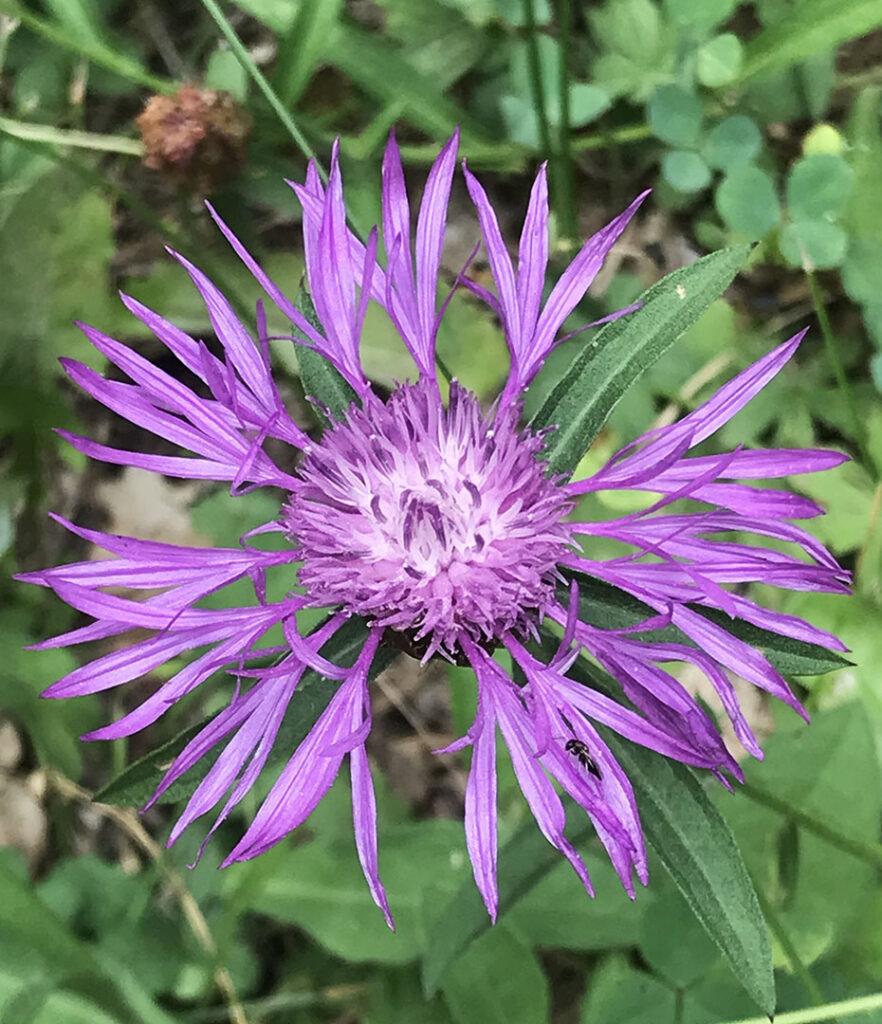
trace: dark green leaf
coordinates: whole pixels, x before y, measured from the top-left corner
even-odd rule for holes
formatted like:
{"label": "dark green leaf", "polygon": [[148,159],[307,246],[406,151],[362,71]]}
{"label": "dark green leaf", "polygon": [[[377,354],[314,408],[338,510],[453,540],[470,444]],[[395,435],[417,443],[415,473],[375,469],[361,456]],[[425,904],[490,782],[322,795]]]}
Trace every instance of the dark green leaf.
{"label": "dark green leaf", "polygon": [[[817,645],[782,636],[740,619],[732,619],[723,612],[698,605],[689,605],[691,609],[741,640],[760,650],[777,670],[785,675],[818,675],[847,666],[851,663],[839,654]],[[572,573],[572,577],[579,582],[579,619],[600,629],[619,629],[631,627],[653,616],[655,612],[636,598],[603,581],[581,574]],[[674,626],[641,634],[641,638],[653,642],[672,642],[694,647],[696,643]],[[565,604],[568,598],[565,588],[561,588],[558,597]]]}
{"label": "dark green leaf", "polygon": [[550,469],[555,472],[572,472],[599,432],[611,411],[627,389],[701,314],[728,287],[747,255],[749,247],[744,245],[721,250],[667,276],[646,292],[640,309],[607,325],[583,349],[531,422],[532,429],[558,426],[549,438],[547,449]]}
{"label": "dark green leaf", "polygon": [[[646,835],[704,928],[730,961],[736,975],[764,1012],[773,1012],[775,1000],[769,940],[756,896],[732,834],[691,770],[604,730],[606,739],[631,780]],[[435,991],[446,968],[490,926],[489,917],[471,881],[462,887],[432,927],[432,943],[423,961],[423,984],[428,995]],[[535,886],[560,858],[531,823],[518,832],[499,853],[500,916]],[[575,677],[619,700],[621,690],[611,677],[581,658],[572,671]],[[565,799],[568,815],[575,823],[568,836],[576,845],[593,835],[593,826],[571,800]]]}
{"label": "dark green leaf", "polygon": [[535,953],[523,940],[504,927],[499,927],[487,933],[470,949],[469,956],[459,959],[445,977],[443,988],[444,999],[457,1024],[509,1024],[518,1020],[539,1022],[549,1020],[550,1004],[549,984]]}
{"label": "dark green leaf", "polygon": [[[333,420],[340,420],[346,411],[357,399],[357,395],[349,384],[329,361],[317,352],[303,345],[299,345],[297,351],[301,380],[306,396],[317,404],[318,411],[326,425],[330,425],[325,414],[325,410],[329,411]],[[296,306],[311,324],[319,331],[324,331],[317,316],[310,295],[302,283],[296,301]]]}
{"label": "dark green leaf", "polygon": [[[764,1013],[773,1014],[775,1007],[775,992],[769,935],[755,892],[732,832],[690,768],[622,739],[603,728],[604,736],[633,785],[644,833],[702,925],[727,958],[734,974]],[[608,691],[612,680],[581,657],[570,673],[590,686]]]}
{"label": "dark green leaf", "polygon": [[[210,719],[206,719],[180,733],[159,748],[140,758],[96,794],[96,799],[102,802],[127,806],[140,805],[148,801],[161,781],[172,760]],[[338,681],[325,678],[313,669],[307,669],[292,697],[267,763],[268,767],[288,757],[305,736],[325,708],[340,685]],[[363,646],[367,633],[363,620],[352,618],[321,649],[322,656],[338,664],[352,664]],[[219,744],[166,791],[160,799],[160,803],[174,803],[188,798],[208,772],[223,748]],[[392,653],[382,649],[375,658],[371,670],[371,678],[383,670],[392,658]]]}

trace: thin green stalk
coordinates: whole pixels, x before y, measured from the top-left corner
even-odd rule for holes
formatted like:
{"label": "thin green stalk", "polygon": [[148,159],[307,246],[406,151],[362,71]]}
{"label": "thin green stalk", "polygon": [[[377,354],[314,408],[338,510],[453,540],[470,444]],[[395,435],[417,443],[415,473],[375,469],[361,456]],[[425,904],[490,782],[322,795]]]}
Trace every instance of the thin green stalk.
{"label": "thin green stalk", "polygon": [[796,808],[780,798],[749,783],[745,783],[738,787],[737,791],[748,798],[790,819],[796,824],[826,841],[831,845],[877,868],[882,867],[882,845],[843,835],[831,827]]}
{"label": "thin green stalk", "polygon": [[527,54],[531,88],[534,108],[538,120],[541,148],[546,156],[550,156],[553,150],[549,125],[536,28],[534,0],[523,0],[523,6],[527,36]]}
{"label": "thin green stalk", "polygon": [[315,162],[323,182],[327,182],[327,175],[321,163],[305,137],[291,117],[267,79],[259,69],[215,0],[201,0],[204,7],[215,22],[229,44],[233,53],[243,68],[256,84],[300,151],[307,159]]}
{"label": "thin green stalk", "polygon": [[826,311],[814,271],[804,264],[803,268],[809,287],[813,305],[821,330],[830,363],[839,388],[845,401],[852,423],[854,438],[860,451],[864,465],[871,469],[874,463],[868,454],[866,432],[857,409],[853,392],[845,371]]}
{"label": "thin green stalk", "polygon": [[[818,1024],[839,1018],[867,1013],[882,1008],[882,993],[875,993],[871,995],[826,1004],[822,1006],[776,1014],[774,1018],[774,1024]],[[719,1024],[769,1024],[769,1019],[766,1015],[723,1022]]]}
{"label": "thin green stalk", "polygon": [[791,940],[776,909],[767,898],[761,886],[754,881],[754,887],[763,915],[770,930],[776,939],[790,964],[792,972],[800,978],[812,1003],[816,1006],[824,1005],[825,999],[822,991]]}
{"label": "thin green stalk", "polygon": [[572,140],[571,147],[573,152],[582,152],[606,147],[613,143],[623,143],[641,141],[651,137],[652,133],[648,124],[642,124],[627,125],[605,131],[578,137]]}
{"label": "thin green stalk", "polygon": [[20,140],[30,140],[35,142],[80,148],[98,152],[110,152],[129,156],[142,157],[144,150],[143,144],[139,140],[119,135],[109,135],[73,130],[60,129],[51,125],[31,123],[0,116],[0,129],[7,134]]}
{"label": "thin green stalk", "polygon": [[560,120],[554,157],[555,203],[559,232],[573,247],[578,242],[578,229],[575,194],[574,170],[571,146],[570,79],[570,55],[572,31],[572,0],[559,0],[558,16],[560,55],[558,88],[559,92]]}
{"label": "thin green stalk", "polygon": [[176,83],[153,75],[145,70],[136,62],[110,47],[100,43],[90,42],[71,34],[68,30],[38,17],[15,3],[4,3],[5,13],[21,22],[27,28],[58,46],[87,58],[88,60],[156,93],[173,93],[178,87]]}

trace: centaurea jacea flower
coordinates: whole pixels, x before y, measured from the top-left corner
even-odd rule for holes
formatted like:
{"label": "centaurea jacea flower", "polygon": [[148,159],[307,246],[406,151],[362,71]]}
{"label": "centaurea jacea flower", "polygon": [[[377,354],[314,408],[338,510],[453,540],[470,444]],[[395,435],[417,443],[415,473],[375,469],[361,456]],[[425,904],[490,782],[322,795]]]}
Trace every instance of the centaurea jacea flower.
{"label": "centaurea jacea flower", "polygon": [[[706,712],[666,666],[689,662],[708,677],[747,750],[762,756],[726,671],[734,672],[801,711],[797,698],[763,654],[719,625],[715,611],[796,639],[843,649],[837,638],[792,616],[768,612],[728,585],[758,581],[788,588],[845,592],[848,577],[821,545],[787,519],[815,516],[822,510],[798,495],[736,482],[824,470],[845,458],[830,451],[743,451],[694,458],[689,451],[725,423],[780,371],[799,344],[799,335],[761,359],[679,423],[649,433],[626,447],[591,477],[571,483],[549,472],[542,453],[547,437],[520,424],[522,397],[642,197],[585,245],[543,304],[548,254],[548,207],[544,167],[533,187],[515,270],[483,187],[466,171],[497,291],[469,285],[499,316],[513,360],[508,384],[489,410],[454,380],[445,405],[435,367],[438,276],[458,139],[452,138],[431,169],[411,241],[410,211],[397,147],[391,138],[384,159],[382,235],[388,262],[379,266],[377,229],[364,244],[349,232],[336,150],[327,187],[313,165],[295,191],[301,203],[307,276],[320,330],[278,289],[216,214],[225,237],[308,345],[328,360],[352,389],[355,399],[316,441],[293,422],[273,381],[265,321],[259,312],[256,343],[215,285],[179,256],[204,300],[223,358],[132,298],[125,304],[199,381],[200,394],[115,340],[87,326],[86,335],[130,381],[107,380],[77,362],[65,363],[72,379],[107,407],[194,456],[129,452],[66,435],[87,456],[184,478],[229,481],[233,494],[259,487],[282,489],[279,516],[250,533],[276,531],[288,542],[282,551],[199,549],[121,538],[63,524],[116,557],[29,573],[23,578],[48,587],[95,622],[43,643],[44,648],[103,639],[140,627],[153,634],[97,659],[49,687],[48,697],[97,693],[129,682],[182,655],[206,648],[138,707],[88,738],[117,738],[141,730],[221,668],[242,680],[228,705],[187,744],[167,772],[154,800],[220,743],[227,743],[187,803],[169,841],[225,799],[211,833],[239,803],[266,764],[284,716],[308,668],[340,685],[288,762],[226,864],[262,853],[307,819],[349,757],[357,851],[373,897],[392,923],[379,875],[374,796],[365,744],[371,725],[369,679],[380,644],[472,666],[477,680],[479,711],[467,735],[446,749],[474,748],[465,801],[466,836],[476,882],[491,916],[497,915],[496,736],[501,732],[525,797],[545,837],[567,857],[590,892],[585,865],[564,834],[563,788],[589,815],[628,893],[647,876],[645,848],[633,789],[596,725],[681,762],[738,778],[741,772]],[[369,301],[380,304],[416,363],[420,376],[381,398],[362,372],[358,343]],[[615,631],[579,620],[579,581],[591,578],[615,586],[647,607],[645,620]],[[570,517],[583,493],[620,488],[648,491],[658,499],[642,512],[603,522],[578,522]],[[567,675],[579,652],[586,652],[621,685],[621,703]],[[364,621],[368,640],[350,668],[329,659],[335,635],[353,618]],[[255,586],[253,605],[201,609],[201,598],[245,577]],[[299,588],[277,603],[267,600],[265,575],[282,568]],[[295,614],[309,607],[329,608],[329,618],[314,634],[300,635]],[[632,551],[609,561],[592,556],[592,537],[612,537]],[[743,534],[791,543],[805,558],[730,538]],[[268,438],[303,453],[280,466],[264,450]],[[642,633],[674,625],[689,642],[642,638]],[[118,586],[157,592],[140,601],[103,592]],[[267,649],[261,639],[278,624],[285,644]],[[556,630],[563,635],[551,657],[536,650]],[[492,654],[505,650],[519,670],[517,681]],[[699,512],[669,509],[680,498],[699,503]],[[274,665],[248,670],[271,654]]]}

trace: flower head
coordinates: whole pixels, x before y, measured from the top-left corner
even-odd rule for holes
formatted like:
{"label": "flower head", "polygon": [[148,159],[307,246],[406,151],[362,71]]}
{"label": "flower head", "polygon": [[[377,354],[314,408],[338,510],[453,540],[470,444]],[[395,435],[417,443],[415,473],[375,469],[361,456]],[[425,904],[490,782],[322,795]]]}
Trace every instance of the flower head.
{"label": "flower head", "polygon": [[[269,278],[215,213],[221,231],[304,341],[336,368],[355,398],[317,440],[292,421],[274,382],[262,309],[254,339],[215,285],[176,253],[203,297],[222,356],[129,297],[124,302],[199,382],[198,391],[97,330],[83,327],[90,340],[129,380],[106,379],[74,360],[64,363],[73,380],[104,405],[191,455],[160,455],[116,449],[67,433],[68,441],[91,457],[184,478],[229,481],[232,495],[261,486],[281,489],[279,516],[251,531],[236,549],[190,548],[101,534],[58,520],[114,557],[25,574],[24,579],[47,587],[94,622],[42,643],[46,648],[103,639],[137,628],[149,634],[82,666],[48,688],[47,697],[95,693],[125,684],[183,655],[194,655],[137,708],[87,738],[117,738],[143,729],[220,669],[239,679],[229,704],[194,736],[168,769],[154,800],[221,743],[225,743],[172,830],[170,840],[223,801],[209,837],[248,791],[266,764],[287,709],[308,670],[340,682],[225,863],[257,856],[306,820],[349,758],[357,851],[372,895],[392,923],[378,867],[375,803],[365,743],[371,727],[369,684],[381,645],[471,665],[477,679],[478,711],[468,734],[446,749],[474,748],[465,801],[466,836],[477,885],[492,917],[497,914],[496,734],[502,732],[520,787],[545,837],[567,857],[590,892],[585,864],[564,835],[563,789],[587,812],[627,892],[648,877],[644,842],[632,787],[604,737],[605,729],[725,780],[741,772],[706,712],[669,670],[672,663],[693,664],[714,687],[744,747],[762,757],[727,673],[739,675],[801,711],[797,698],[763,653],[725,628],[721,615],[797,640],[844,649],[835,637],[795,617],[762,609],[741,588],[754,580],[790,590],[847,591],[848,576],[807,532],[789,522],[822,511],[802,496],[745,483],[832,468],[845,457],[833,451],[744,451],[695,456],[690,451],[729,420],[783,368],[801,340],[798,335],[759,360],[683,420],[638,438],[587,479],[570,482],[551,473],[543,457],[546,436],[520,425],[522,397],[642,197],[586,244],[543,302],[548,256],[548,207],[544,167],[534,183],[515,267],[503,243],[493,209],[477,178],[465,170],[494,277],[495,291],[467,283],[499,316],[511,355],[511,372],[501,397],[487,410],[455,380],[445,405],[435,369],[439,268],[458,142],[454,135],[434,163],[423,195],[412,245],[410,209],[397,147],[392,137],[383,164],[382,237],[388,261],[380,266],[378,229],[363,243],[348,230],[337,150],[326,187],[312,164],[303,183],[292,186],[302,206],[306,270],[319,328]],[[362,369],[358,345],[369,302],[379,303],[416,362],[420,379],[399,385],[386,399],[374,392]],[[616,519],[584,522],[570,516],[583,494],[634,488],[657,496],[648,508]],[[611,585],[644,612],[614,630],[580,619],[580,588]],[[569,672],[584,651],[620,685],[619,700],[580,683]],[[241,607],[201,607],[202,598],[244,578],[253,583],[254,601]],[[298,588],[276,603],[267,598],[266,574],[282,568]],[[307,636],[298,631],[297,612],[309,607],[330,610],[323,626]],[[362,650],[345,665],[336,642],[360,622]],[[627,553],[608,560],[595,555],[594,538],[613,538]],[[300,451],[300,460],[274,461],[266,451],[269,438]],[[284,537],[282,551],[262,551],[249,538],[273,530]],[[120,587],[151,592],[142,600],[105,592]],[[285,643],[266,647],[265,634],[280,625]],[[495,653],[504,652],[520,670],[509,675]]]}

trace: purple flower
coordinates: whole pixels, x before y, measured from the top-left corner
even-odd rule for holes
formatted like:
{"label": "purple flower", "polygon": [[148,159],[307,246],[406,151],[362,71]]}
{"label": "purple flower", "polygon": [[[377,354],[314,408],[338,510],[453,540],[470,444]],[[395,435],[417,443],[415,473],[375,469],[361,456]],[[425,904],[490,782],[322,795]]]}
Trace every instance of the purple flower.
{"label": "purple flower", "polygon": [[[64,361],[71,378],[102,404],[189,454],[167,456],[121,450],[65,433],[86,456],[178,477],[230,481],[232,495],[263,486],[283,490],[278,519],[256,526],[236,550],[188,548],[103,534],[58,521],[114,557],[25,574],[95,621],[38,646],[54,648],[146,629],[149,635],[92,661],[48,687],[50,698],[90,694],[121,686],[184,655],[194,655],[136,709],[86,738],[112,739],[144,729],[215,672],[225,669],[239,680],[229,704],[186,745],[169,769],[153,800],[217,746],[225,743],[172,830],[170,840],[221,803],[209,837],[241,800],[264,768],[289,703],[308,668],[340,683],[329,703],[287,763],[226,864],[259,855],[306,820],[349,757],[357,853],[374,899],[392,923],[378,868],[375,803],[365,743],[371,726],[369,679],[379,644],[471,665],[477,678],[478,712],[467,735],[447,749],[474,748],[465,801],[466,836],[476,882],[491,916],[497,913],[496,729],[509,749],[518,782],[544,836],[568,858],[590,892],[586,867],[564,835],[563,789],[587,812],[627,892],[648,879],[645,848],[633,789],[596,725],[686,764],[742,777],[707,713],[669,670],[670,663],[690,663],[707,676],[747,750],[762,756],[726,673],[734,672],[804,713],[792,690],[763,654],[719,625],[714,611],[798,640],[844,650],[837,638],[792,616],[763,609],[744,594],[743,584],[757,581],[792,590],[847,591],[848,575],[808,533],[787,521],[817,515],[822,509],[799,495],[742,482],[824,470],[844,461],[837,452],[768,450],[693,457],[689,451],[727,422],[780,371],[801,341],[798,335],[759,360],[678,423],[648,433],[624,448],[593,476],[572,483],[547,471],[543,436],[520,426],[521,399],[641,199],[585,244],[543,303],[548,256],[548,205],[544,167],[533,186],[515,267],[506,249],[489,199],[466,169],[497,292],[467,283],[499,316],[513,360],[508,384],[489,411],[454,380],[445,406],[435,369],[438,275],[458,140],[453,137],[430,171],[412,240],[410,211],[397,145],[390,139],[383,165],[382,238],[388,262],[379,266],[376,228],[363,244],[348,230],[337,151],[326,188],[313,165],[295,191],[301,203],[309,288],[322,330],[315,328],[266,275],[212,210],[212,215],[240,257],[311,348],[333,364],[358,397],[318,441],[292,422],[273,380],[264,315],[258,308],[256,343],[212,282],[179,255],[206,305],[222,357],[131,298],[122,300],[199,382],[195,389],[90,326],[84,333],[129,380],[105,379],[79,362]],[[359,341],[370,301],[380,304],[416,362],[420,376],[382,399],[360,368]],[[647,616],[625,629],[603,629],[579,619],[579,586],[590,579],[611,585],[643,603]],[[649,508],[617,519],[586,523],[570,518],[582,494],[636,488],[658,496]],[[322,651],[353,615],[365,621],[368,640],[351,668],[336,665]],[[622,687],[621,703],[570,678],[567,672],[584,650]],[[245,607],[202,608],[201,599],[242,578],[252,582],[255,600]],[[298,633],[297,611],[312,607],[329,608],[327,621],[310,636]],[[292,591],[277,603],[267,599],[266,573],[288,571]],[[611,559],[596,558],[593,538],[614,538],[628,552]],[[283,551],[261,551],[249,538],[269,531],[283,535]],[[271,459],[264,445],[291,445],[302,457]],[[647,638],[647,632],[672,625],[679,642]],[[517,682],[492,654],[505,652],[519,669]],[[105,592],[119,587],[152,592],[142,600]],[[265,634],[278,625],[285,643],[266,648]],[[541,654],[550,629],[560,637],[556,652]]]}

